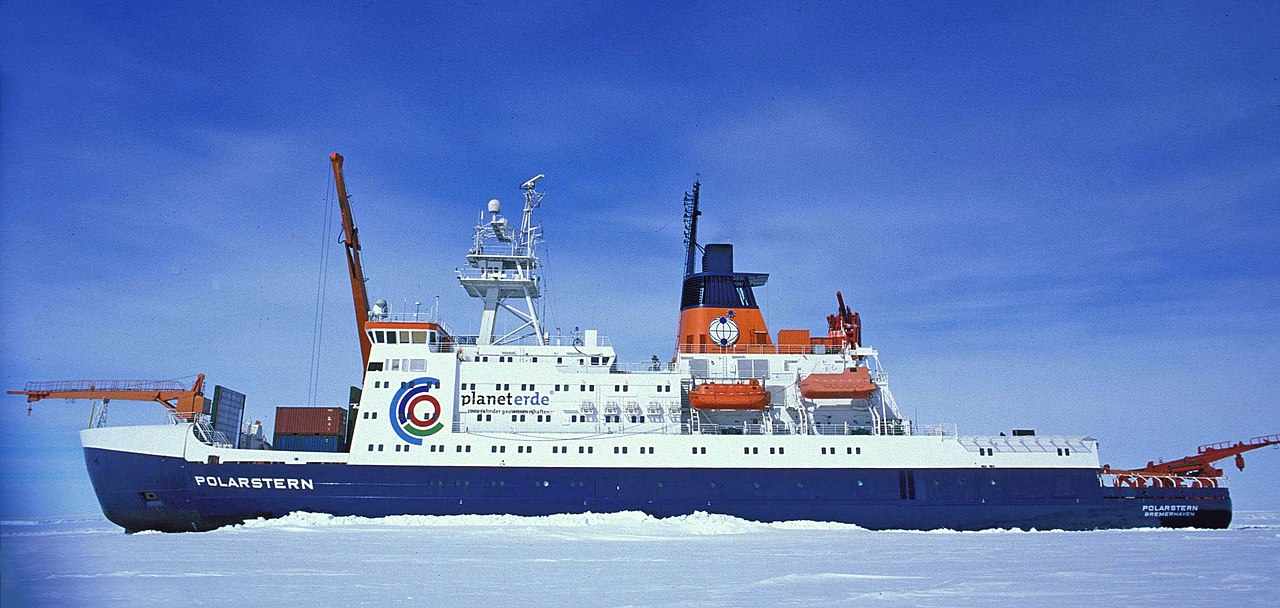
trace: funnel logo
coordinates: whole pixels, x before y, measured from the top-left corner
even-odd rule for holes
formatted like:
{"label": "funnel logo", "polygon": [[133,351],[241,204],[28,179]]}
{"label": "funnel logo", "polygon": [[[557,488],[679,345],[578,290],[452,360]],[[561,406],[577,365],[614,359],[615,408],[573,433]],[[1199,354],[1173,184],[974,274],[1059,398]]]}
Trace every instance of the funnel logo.
{"label": "funnel logo", "polygon": [[401,439],[413,445],[422,445],[422,438],[433,435],[444,427],[441,421],[442,407],[437,399],[428,393],[434,388],[440,388],[440,381],[434,378],[422,377],[410,381],[397,392],[391,403],[389,418],[394,429]]}
{"label": "funnel logo", "polygon": [[739,328],[732,318],[734,313],[731,309],[725,316],[718,317],[711,322],[708,329],[708,333],[714,343],[722,347],[727,347],[734,346],[739,338]]}

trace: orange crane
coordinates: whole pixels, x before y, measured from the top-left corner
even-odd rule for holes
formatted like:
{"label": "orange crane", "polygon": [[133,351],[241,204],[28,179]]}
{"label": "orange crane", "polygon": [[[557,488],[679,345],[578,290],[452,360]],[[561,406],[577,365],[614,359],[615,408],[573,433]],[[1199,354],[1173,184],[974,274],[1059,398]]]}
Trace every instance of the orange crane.
{"label": "orange crane", "polygon": [[1224,474],[1221,469],[1214,467],[1214,463],[1234,456],[1234,463],[1238,470],[1243,470],[1245,466],[1243,453],[1272,445],[1280,445],[1280,434],[1271,434],[1233,443],[1228,441],[1198,446],[1196,454],[1168,462],[1156,463],[1150,460],[1144,468],[1131,470],[1114,470],[1104,465],[1104,470],[1117,474],[1205,477],[1220,477]]}
{"label": "orange crane", "polygon": [[203,411],[203,396],[204,374],[199,374],[190,389],[178,380],[82,380],[39,382],[28,382],[22,390],[6,391],[10,394],[25,395],[29,404],[46,399],[88,399],[99,400],[105,403],[113,400],[151,402],[160,403],[172,411],[180,418],[189,420]]}
{"label": "orange crane", "polygon": [[365,324],[368,320],[370,308],[360,254],[361,249],[358,238],[358,231],[353,218],[342,169],[344,157],[335,151],[330,156],[343,223],[344,236],[343,241],[345,248],[356,317],[358,334],[362,358],[362,373],[367,370],[371,349],[371,342],[365,330]]}

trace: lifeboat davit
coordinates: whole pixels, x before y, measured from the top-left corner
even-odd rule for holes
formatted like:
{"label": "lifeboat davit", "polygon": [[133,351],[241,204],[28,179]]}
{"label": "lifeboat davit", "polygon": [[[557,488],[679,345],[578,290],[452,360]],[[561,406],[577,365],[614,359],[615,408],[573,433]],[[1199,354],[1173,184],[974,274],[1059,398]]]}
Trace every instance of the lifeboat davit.
{"label": "lifeboat davit", "polygon": [[771,395],[757,380],[753,379],[746,383],[728,383],[706,382],[689,391],[690,404],[693,408],[711,410],[765,410],[771,402]]}
{"label": "lifeboat davit", "polygon": [[868,368],[859,367],[848,369],[840,373],[816,373],[808,375],[799,382],[799,388],[803,397],[811,399],[863,399],[868,397],[877,390],[878,386],[872,382]]}

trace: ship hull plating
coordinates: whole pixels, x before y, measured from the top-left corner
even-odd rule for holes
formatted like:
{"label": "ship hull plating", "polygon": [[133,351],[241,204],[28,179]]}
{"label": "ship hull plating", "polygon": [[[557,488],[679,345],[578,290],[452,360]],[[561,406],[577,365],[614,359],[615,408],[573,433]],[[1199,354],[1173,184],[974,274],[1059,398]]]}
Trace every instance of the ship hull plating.
{"label": "ship hull plating", "polygon": [[200,531],[253,519],[279,517],[295,511],[374,517],[396,515],[508,514],[534,516],[562,513],[641,511],[661,518],[703,511],[758,521],[807,520],[852,523],[869,529],[968,530],[999,528],[1079,530],[1146,527],[1225,528],[1231,521],[1231,504],[1227,488],[1109,488],[1100,486],[1096,470],[1075,468],[861,469],[481,467],[250,463],[203,464],[184,459],[86,447],[85,458],[98,499],[107,518],[127,530]]}

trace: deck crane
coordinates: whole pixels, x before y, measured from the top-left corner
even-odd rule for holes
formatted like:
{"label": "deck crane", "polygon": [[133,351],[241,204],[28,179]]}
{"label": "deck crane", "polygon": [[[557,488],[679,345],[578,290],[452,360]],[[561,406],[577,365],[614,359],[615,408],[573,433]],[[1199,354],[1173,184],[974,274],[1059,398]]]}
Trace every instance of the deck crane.
{"label": "deck crane", "polygon": [[360,335],[360,369],[362,375],[369,367],[369,353],[374,346],[365,330],[365,321],[369,321],[369,293],[365,286],[365,267],[360,260],[360,231],[356,227],[356,220],[351,214],[351,199],[347,195],[347,180],[342,178],[342,155],[335,152],[329,155],[329,160],[333,165],[333,179],[338,188],[338,206],[342,213],[342,245],[347,248],[347,273],[351,278],[351,294],[356,306],[356,333]]}
{"label": "deck crane", "polygon": [[335,151],[330,156],[343,223],[343,242],[345,249],[357,323],[357,328],[362,358],[362,374],[367,370],[371,349],[371,341],[365,330],[365,324],[369,318],[370,308],[361,258],[361,249],[358,237],[358,230],[354,222],[343,173],[343,156]]}
{"label": "deck crane", "polygon": [[41,382],[28,382],[22,390],[10,390],[8,394],[25,395],[29,404],[46,399],[88,399],[100,401],[105,405],[111,400],[149,402],[157,402],[169,409],[180,419],[189,420],[202,413],[204,408],[203,390],[205,376],[200,373],[189,388],[178,380],[80,380]]}
{"label": "deck crane", "polygon": [[1168,462],[1157,463],[1150,460],[1144,468],[1131,470],[1111,470],[1108,465],[1103,468],[1110,473],[1119,474],[1169,476],[1209,477],[1215,478],[1223,475],[1223,470],[1215,467],[1214,463],[1234,456],[1234,463],[1238,470],[1243,470],[1245,466],[1243,453],[1273,445],[1280,445],[1280,433],[1250,438],[1246,441],[1232,442],[1228,441],[1198,446],[1196,454]]}

